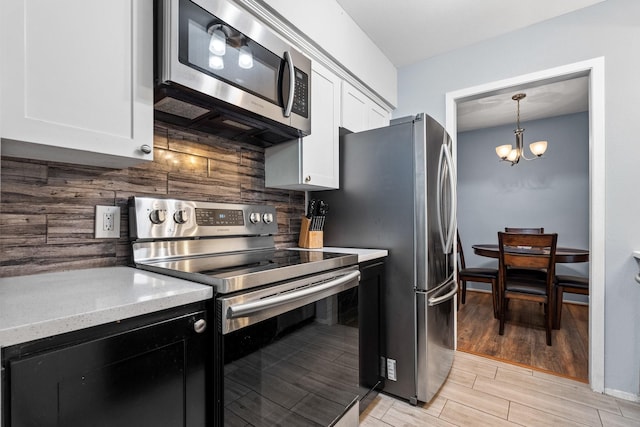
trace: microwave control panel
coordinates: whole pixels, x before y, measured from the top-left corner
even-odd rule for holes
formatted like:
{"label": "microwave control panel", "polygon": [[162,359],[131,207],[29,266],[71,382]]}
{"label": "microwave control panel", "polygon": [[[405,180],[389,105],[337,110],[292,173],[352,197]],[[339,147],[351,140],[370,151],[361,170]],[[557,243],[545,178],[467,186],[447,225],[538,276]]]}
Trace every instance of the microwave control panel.
{"label": "microwave control panel", "polygon": [[309,76],[295,67],[295,81],[294,98],[292,110],[295,113],[306,118],[309,118]]}

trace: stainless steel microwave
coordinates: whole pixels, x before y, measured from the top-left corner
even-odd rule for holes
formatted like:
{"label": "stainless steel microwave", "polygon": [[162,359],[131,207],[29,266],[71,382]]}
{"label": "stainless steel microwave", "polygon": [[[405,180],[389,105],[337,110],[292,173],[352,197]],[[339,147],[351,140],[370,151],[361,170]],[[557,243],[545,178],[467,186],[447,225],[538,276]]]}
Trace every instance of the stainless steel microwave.
{"label": "stainless steel microwave", "polygon": [[155,10],[155,113],[155,119],[161,121],[263,146],[268,146],[311,134],[310,90],[311,61],[250,14],[227,0],[157,0]]}

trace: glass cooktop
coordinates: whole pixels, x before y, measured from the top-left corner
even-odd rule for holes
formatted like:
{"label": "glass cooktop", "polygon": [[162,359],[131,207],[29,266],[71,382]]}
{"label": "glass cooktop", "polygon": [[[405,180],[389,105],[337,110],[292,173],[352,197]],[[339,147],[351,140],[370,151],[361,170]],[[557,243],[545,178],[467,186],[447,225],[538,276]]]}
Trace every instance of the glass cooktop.
{"label": "glass cooktop", "polygon": [[358,255],[353,254],[335,253],[316,251],[307,251],[284,249],[270,249],[211,255],[207,255],[152,262],[137,265],[141,268],[174,276],[201,283],[215,286],[218,293],[227,293],[283,281],[357,264]]}

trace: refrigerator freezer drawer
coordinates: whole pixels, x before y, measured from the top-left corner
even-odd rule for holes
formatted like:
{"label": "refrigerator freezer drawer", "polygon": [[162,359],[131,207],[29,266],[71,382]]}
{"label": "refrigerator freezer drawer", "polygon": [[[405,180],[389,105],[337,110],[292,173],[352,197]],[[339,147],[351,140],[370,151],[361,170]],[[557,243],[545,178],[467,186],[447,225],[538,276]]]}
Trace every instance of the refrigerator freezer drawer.
{"label": "refrigerator freezer drawer", "polygon": [[453,362],[454,352],[454,318],[455,314],[454,301],[458,290],[456,282],[453,280],[433,291],[427,292],[416,291],[417,325],[417,359],[416,388],[417,400],[423,402],[429,402],[438,391],[448,376]]}

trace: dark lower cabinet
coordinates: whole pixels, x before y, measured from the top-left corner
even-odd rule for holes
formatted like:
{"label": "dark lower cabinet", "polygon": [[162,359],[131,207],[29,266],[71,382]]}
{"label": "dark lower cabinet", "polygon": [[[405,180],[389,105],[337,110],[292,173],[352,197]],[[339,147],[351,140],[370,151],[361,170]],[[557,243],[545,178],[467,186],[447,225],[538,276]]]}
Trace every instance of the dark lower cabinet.
{"label": "dark lower cabinet", "polygon": [[361,393],[360,412],[364,411],[384,385],[384,365],[381,361],[384,347],[383,332],[384,316],[382,300],[384,294],[385,274],[385,263],[383,258],[361,263],[359,267],[361,274],[359,288],[359,305],[358,309],[359,321],[359,370]]}
{"label": "dark lower cabinet", "polygon": [[3,349],[4,383],[3,427],[58,426],[62,427],[99,426],[204,427],[207,421],[205,375],[210,352],[208,348],[208,331],[201,328],[208,321],[204,307],[191,306],[116,323]]}

